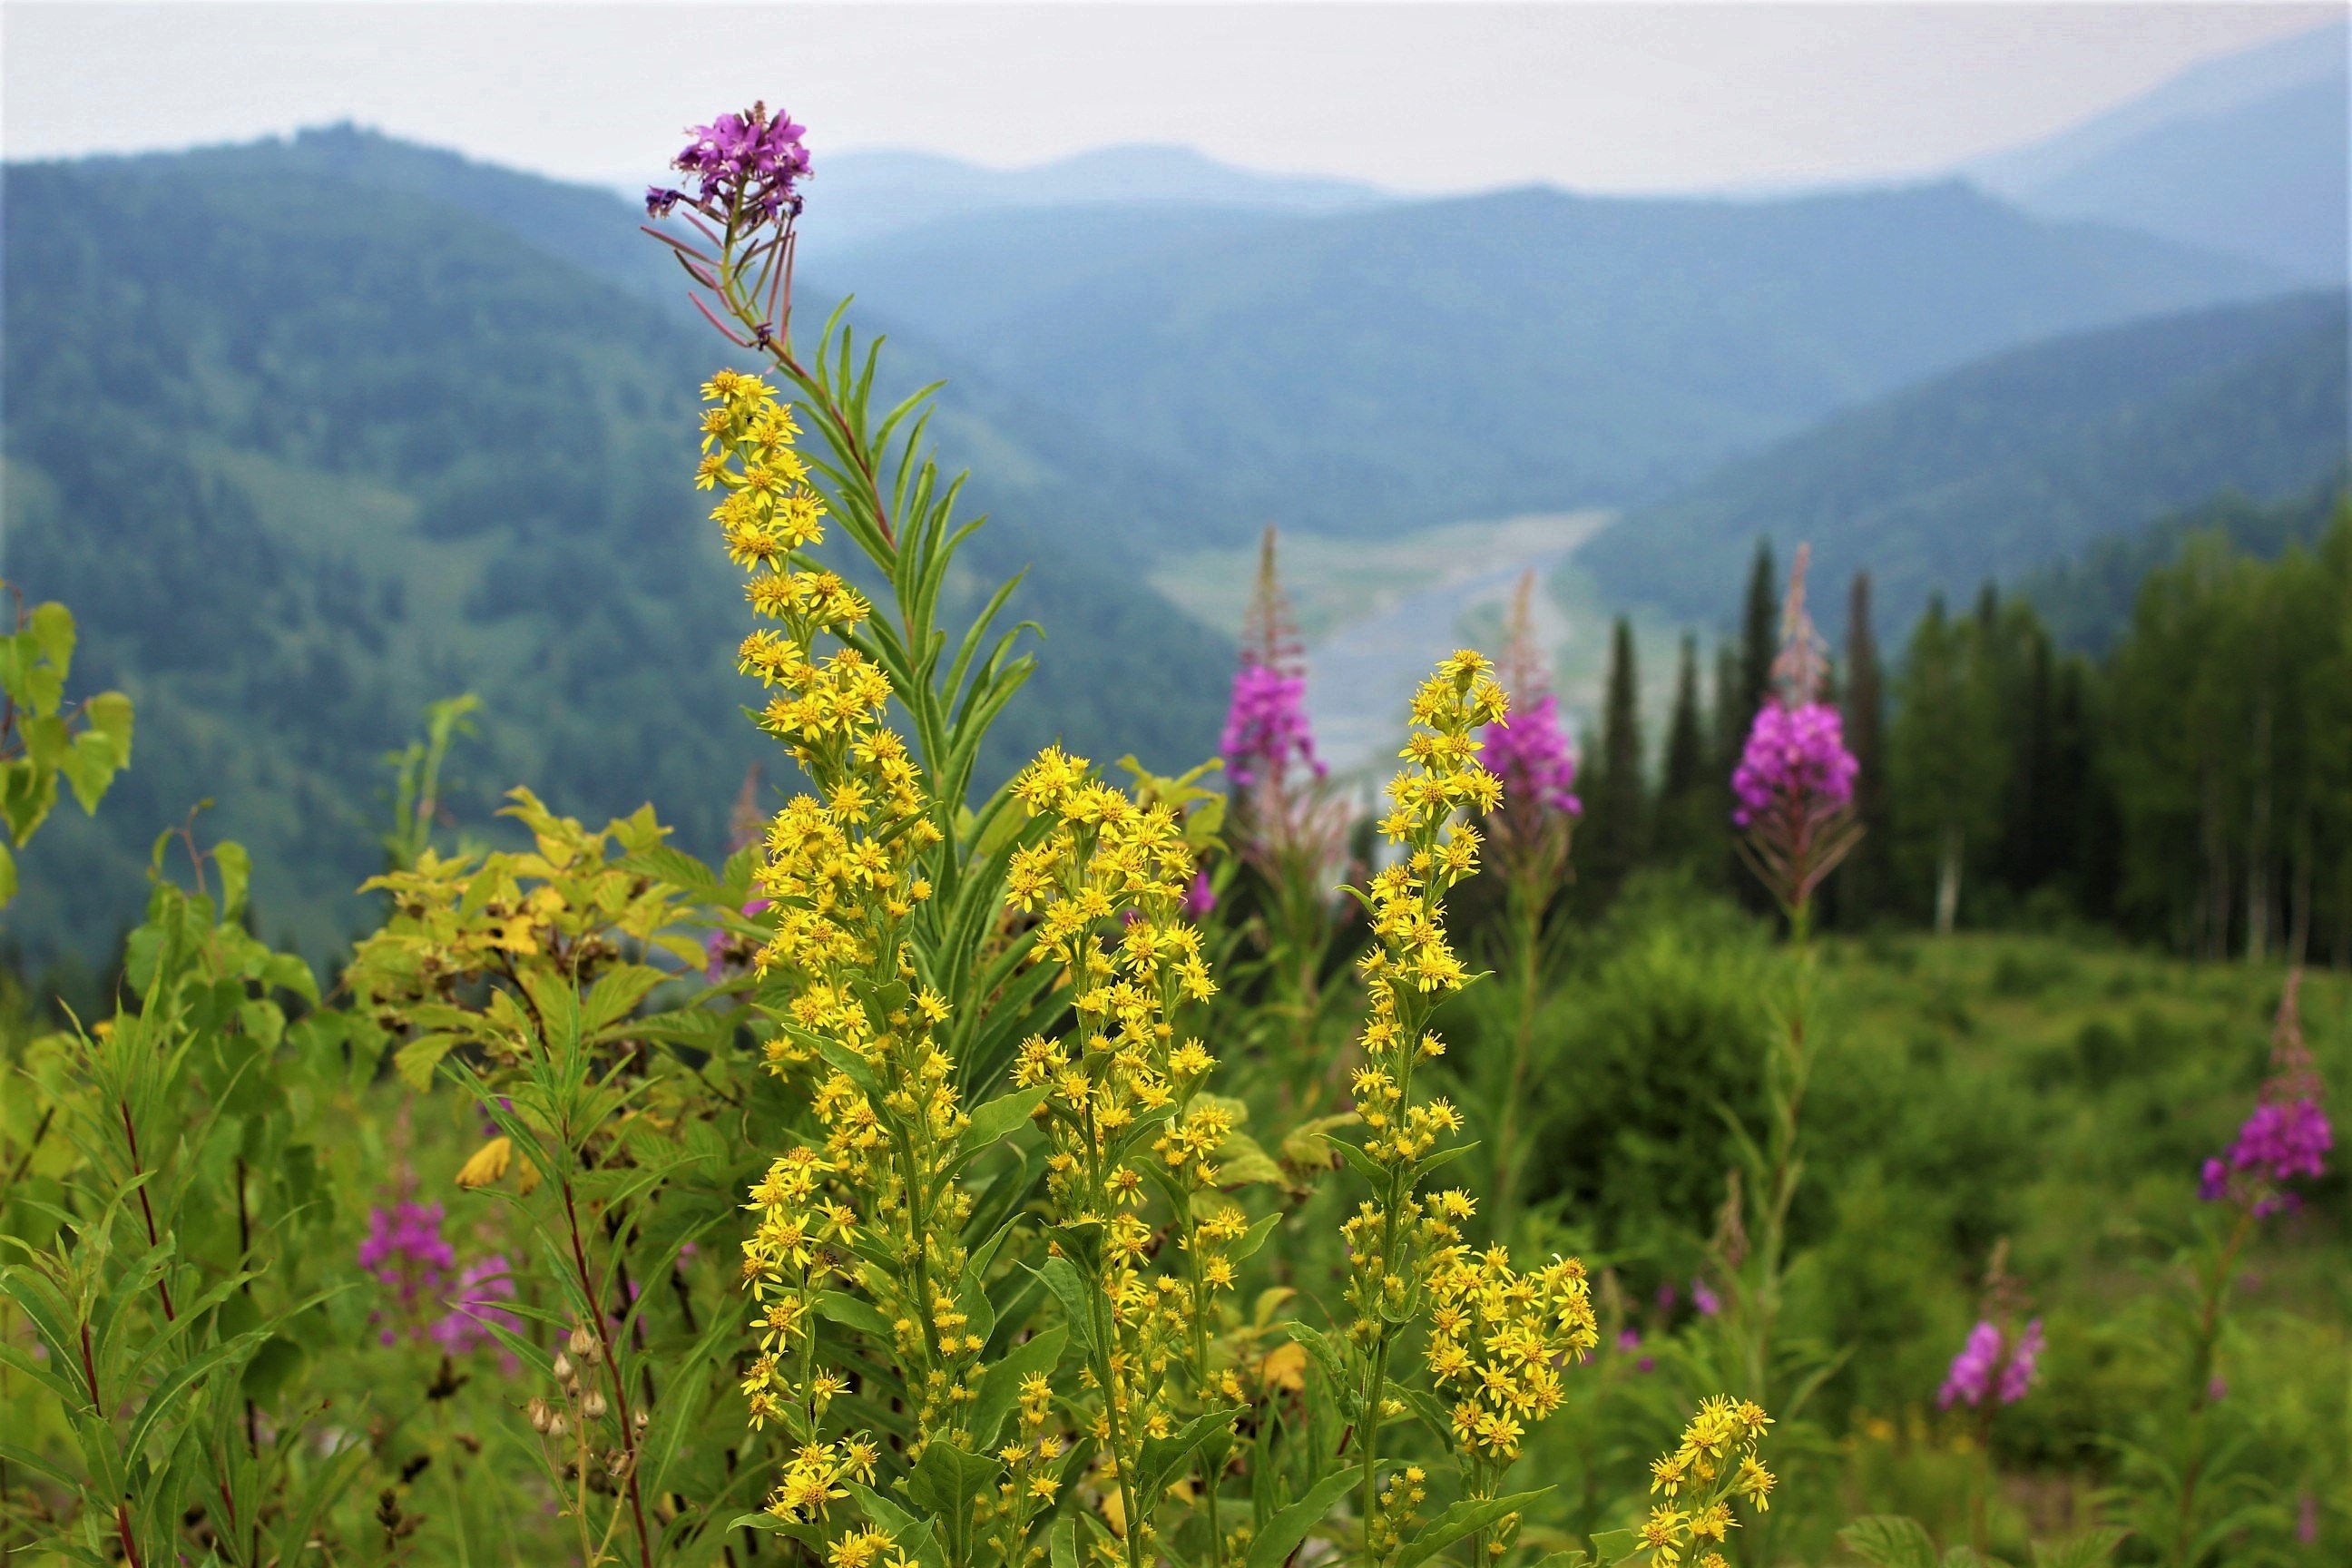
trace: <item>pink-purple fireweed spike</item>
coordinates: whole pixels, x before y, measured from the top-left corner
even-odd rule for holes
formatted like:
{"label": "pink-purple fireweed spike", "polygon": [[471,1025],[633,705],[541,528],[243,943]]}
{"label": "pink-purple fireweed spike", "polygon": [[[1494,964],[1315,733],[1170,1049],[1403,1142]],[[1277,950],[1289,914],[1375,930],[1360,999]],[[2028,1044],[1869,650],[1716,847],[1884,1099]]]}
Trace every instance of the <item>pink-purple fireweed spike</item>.
{"label": "pink-purple fireweed spike", "polygon": [[1958,1403],[1977,1408],[1990,1397],[2003,1405],[2021,1402],[2034,1384],[2044,1341],[2040,1319],[2034,1318],[2014,1338],[1990,1320],[1979,1320],[1952,1361],[1937,1396],[1938,1406],[1948,1409]]}
{"label": "pink-purple fireweed spike", "polygon": [[2289,1183],[2321,1175],[2333,1143],[2332,1126],[2320,1102],[2324,1087],[2304,1037],[2298,1009],[2302,972],[2298,967],[2288,973],[2273,1030],[2271,1075],[2263,1086],[2256,1109],[2242,1124],[2228,1153],[2206,1160],[2200,1174],[2200,1194],[2207,1202],[2234,1201],[2257,1219],[2295,1208],[2301,1200]]}
{"label": "pink-purple fireweed spike", "polygon": [[1809,546],[1799,546],[1783,611],[1783,643],[1772,669],[1772,689],[1755,717],[1732,778],[1734,823],[1744,830],[1742,847],[1748,863],[1793,919],[1806,909],[1814,891],[1859,839],[1862,830],[1851,813],[1859,764],[1844,743],[1840,712],[1820,698],[1826,669],[1825,647],[1804,606]]}

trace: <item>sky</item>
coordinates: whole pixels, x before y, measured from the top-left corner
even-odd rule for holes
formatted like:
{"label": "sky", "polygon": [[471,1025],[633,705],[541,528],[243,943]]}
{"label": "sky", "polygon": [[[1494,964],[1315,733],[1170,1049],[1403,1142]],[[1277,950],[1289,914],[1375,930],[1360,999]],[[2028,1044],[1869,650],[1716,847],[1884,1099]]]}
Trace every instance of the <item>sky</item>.
{"label": "sky", "polygon": [[1356,177],[1403,191],[1444,192],[1535,181],[1600,192],[1725,190],[1915,176],[2048,135],[2138,94],[2190,64],[2341,17],[2339,5],[2137,4],[1172,5],[814,5],[698,0],[680,5],[11,4],[0,7],[0,148],[12,159],[192,146],[346,120],[541,173],[606,182],[653,178],[683,126],[762,96],[808,124],[814,152],[909,147],[1008,167],[1123,142],[1182,142],[1245,167]]}

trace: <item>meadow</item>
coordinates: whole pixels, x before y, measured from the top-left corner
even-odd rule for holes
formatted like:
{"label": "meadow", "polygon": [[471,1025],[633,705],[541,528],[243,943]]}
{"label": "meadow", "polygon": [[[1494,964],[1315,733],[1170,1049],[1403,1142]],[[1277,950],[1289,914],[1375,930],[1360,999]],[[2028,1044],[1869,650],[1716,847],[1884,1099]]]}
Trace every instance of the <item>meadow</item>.
{"label": "meadow", "polygon": [[[2017,616],[1923,620],[1885,752],[1903,831],[1874,816],[1874,738],[1845,731],[1858,664],[1831,665],[1795,573],[1752,587],[1748,688],[1714,773],[1648,804],[1623,656],[1600,758],[1580,774],[1520,611],[1495,650],[1444,658],[1396,719],[1406,740],[1377,820],[1332,787],[1306,721],[1297,637],[1271,538],[1260,556],[1220,756],[1179,777],[1048,746],[1000,777],[989,739],[1034,666],[1024,632],[965,579],[972,522],[927,447],[928,393],[883,406],[880,352],[850,325],[793,313],[803,128],[754,109],[701,129],[647,210],[723,343],[670,468],[714,505],[705,550],[741,577],[739,692],[782,787],[746,787],[725,859],[688,855],[648,808],[596,826],[552,812],[519,780],[501,820],[452,818],[441,780],[498,716],[446,701],[397,758],[369,931],[324,973],[252,930],[250,858],[194,818],[155,838],[149,904],[110,982],[76,1008],[19,986],[0,1032],[0,1540],[26,1563],[822,1563],[824,1568],[1533,1564],[2320,1563],[2352,1551],[2352,1367],[2340,1175],[2321,1103],[2352,1067],[2352,981],[2277,961],[2352,927],[2331,877],[2347,806],[2336,752],[2348,530],[2273,568],[2190,559],[2157,574],[2111,689],[2120,705],[2163,689],[2216,626],[2292,627],[2302,696],[2251,760],[2200,689],[2188,752],[2146,700],[2054,829],[1994,733],[2003,693],[2071,690]],[[20,849],[54,811],[94,813],[135,751],[130,702],[76,683],[69,611],[37,605],[5,646],[7,826]],[[2035,900],[2004,846],[2108,821],[2113,855],[2075,854]],[[2014,930],[1948,929],[1963,876],[1992,882]],[[2274,804],[2283,827],[2245,854],[2215,793]],[[2105,868],[2128,879],[2120,906],[2085,896]],[[2207,792],[2147,776],[2184,754]]]}

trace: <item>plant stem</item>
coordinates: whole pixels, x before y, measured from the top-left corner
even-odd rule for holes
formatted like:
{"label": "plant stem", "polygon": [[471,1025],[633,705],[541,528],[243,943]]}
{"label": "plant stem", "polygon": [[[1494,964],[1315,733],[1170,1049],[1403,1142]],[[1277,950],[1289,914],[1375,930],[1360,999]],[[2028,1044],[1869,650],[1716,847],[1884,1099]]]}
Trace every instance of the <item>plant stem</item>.
{"label": "plant stem", "polygon": [[2188,1410],[2189,1456],[2183,1468],[2178,1522],[2170,1559],[2175,1568],[2189,1568],[2197,1493],[2208,1458],[2204,1442],[2204,1419],[2210,1404],[2211,1368],[2229,1290],[2240,1256],[2253,1229],[2252,1211],[2242,1208],[2222,1248],[2207,1275],[2191,1359]]}
{"label": "plant stem", "polygon": [[[638,1543],[641,1568],[652,1568],[652,1542],[644,1514],[638,1476],[636,1430],[625,1380],[619,1367],[604,1323],[605,1314],[585,1255],[572,1183],[568,1173],[562,1180],[562,1193],[575,1268],[583,1293],[595,1320],[591,1328],[614,1392],[614,1409],[617,1418],[626,1466],[625,1486]],[[585,1427],[583,1420],[582,1484],[585,1486]]]}

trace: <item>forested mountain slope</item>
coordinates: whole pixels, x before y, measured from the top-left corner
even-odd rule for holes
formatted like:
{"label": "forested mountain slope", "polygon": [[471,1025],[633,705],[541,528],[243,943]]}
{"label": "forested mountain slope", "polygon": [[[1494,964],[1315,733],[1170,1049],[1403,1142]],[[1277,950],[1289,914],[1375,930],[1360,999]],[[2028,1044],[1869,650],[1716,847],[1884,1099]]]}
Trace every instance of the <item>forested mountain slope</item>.
{"label": "forested mountain slope", "polygon": [[1871,569],[1891,625],[1907,621],[1932,590],[1967,595],[1984,580],[2007,578],[2230,489],[2260,500],[2304,494],[2344,464],[2347,426],[2346,295],[2325,291],[2129,324],[2005,353],[1832,417],[1796,438],[1729,464],[1672,500],[1633,511],[1580,557],[1612,594],[1704,617],[1732,603],[1755,540],[1769,536],[1782,552],[1810,540],[1822,582],[1842,584],[1856,568]]}
{"label": "forested mountain slope", "polygon": [[[383,811],[381,756],[413,733],[427,700],[468,689],[483,693],[485,737],[458,757],[461,815],[478,823],[506,784],[530,782],[562,809],[597,815],[652,800],[693,848],[719,847],[727,808],[754,759],[777,760],[739,711],[754,692],[732,669],[748,613],[690,482],[697,384],[718,361],[718,340],[450,202],[282,165],[244,169],[225,154],[10,168],[6,189],[6,575],[34,596],[66,600],[83,623],[78,684],[119,683],[139,702],[137,758],[96,826],[62,816],[26,860],[26,889],[8,921],[18,942],[90,945],[134,912],[148,842],[204,796],[219,802],[207,830],[254,843],[262,919],[322,936],[345,922]],[[945,430],[946,457],[990,466],[976,499],[1005,514],[979,536],[951,592],[968,601],[1013,572],[1034,568],[1015,609],[1047,625],[1041,675],[1004,725],[996,764],[1058,735],[1096,754],[1189,763],[1213,747],[1228,653],[1133,581],[1116,552],[1084,542],[1122,536],[1124,498],[1034,458],[1017,438],[965,417]]]}

